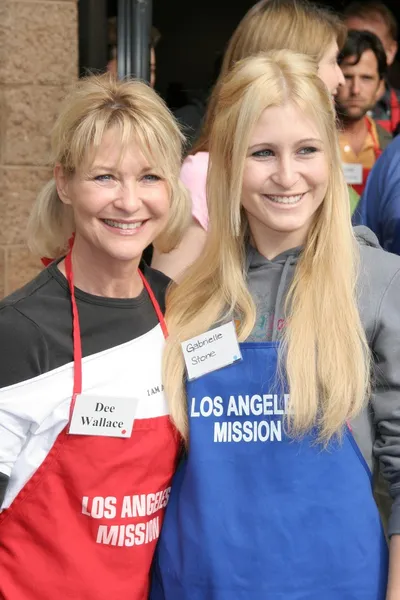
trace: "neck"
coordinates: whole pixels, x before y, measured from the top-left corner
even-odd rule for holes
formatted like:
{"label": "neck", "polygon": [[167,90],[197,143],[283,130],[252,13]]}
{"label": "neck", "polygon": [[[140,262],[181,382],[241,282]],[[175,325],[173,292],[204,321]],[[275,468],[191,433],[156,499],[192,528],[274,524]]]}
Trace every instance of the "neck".
{"label": "neck", "polygon": [[265,226],[258,223],[250,224],[251,218],[249,218],[250,231],[251,231],[250,239],[251,243],[257,250],[260,254],[269,260],[271,260],[288,250],[304,245],[309,227],[309,223],[302,230],[298,230],[285,234],[269,229],[267,232]]}
{"label": "neck", "polygon": [[[85,240],[76,236],[72,252],[72,263],[75,286],[85,292],[94,295],[111,298],[135,298],[142,292],[143,284],[138,269],[140,257],[131,261],[126,261],[115,259],[92,248]],[[65,275],[65,260],[58,265],[61,272]]]}
{"label": "neck", "polygon": [[361,119],[355,120],[349,120],[343,119],[343,125],[345,133],[349,135],[358,135],[362,133],[366,135],[368,130],[364,115]]}

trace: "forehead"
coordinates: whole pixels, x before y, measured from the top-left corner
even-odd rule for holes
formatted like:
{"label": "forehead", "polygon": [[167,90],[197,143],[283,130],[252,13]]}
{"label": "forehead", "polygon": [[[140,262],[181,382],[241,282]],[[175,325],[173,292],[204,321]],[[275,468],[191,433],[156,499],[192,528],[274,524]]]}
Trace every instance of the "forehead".
{"label": "forehead", "polygon": [[357,64],[353,64],[356,58],[355,56],[352,56],[345,58],[341,64],[342,71],[347,74],[354,73],[354,74],[361,73],[378,74],[378,62],[376,56],[372,50],[369,49],[363,52],[358,63]]}
{"label": "forehead", "polygon": [[318,130],[318,125],[312,117],[292,102],[288,102],[281,106],[266,108],[262,113],[252,132],[250,143],[252,145],[261,144],[267,142],[273,143],[276,145],[281,145],[285,143],[295,143],[301,139],[316,138],[321,138],[320,134]]}
{"label": "forehead", "polygon": [[123,133],[114,127],[106,131],[97,147],[91,147],[86,154],[86,163],[95,166],[99,164],[113,166],[124,166],[133,165],[140,168],[144,168],[149,165],[150,160],[149,153],[145,151],[139,142],[136,136],[131,136],[127,139],[123,139]]}
{"label": "forehead", "polygon": [[373,33],[382,40],[389,36],[389,31],[387,26],[383,20],[377,14],[376,17],[368,17],[364,19],[359,17],[349,17],[344,21],[349,29],[361,30],[365,30]]}

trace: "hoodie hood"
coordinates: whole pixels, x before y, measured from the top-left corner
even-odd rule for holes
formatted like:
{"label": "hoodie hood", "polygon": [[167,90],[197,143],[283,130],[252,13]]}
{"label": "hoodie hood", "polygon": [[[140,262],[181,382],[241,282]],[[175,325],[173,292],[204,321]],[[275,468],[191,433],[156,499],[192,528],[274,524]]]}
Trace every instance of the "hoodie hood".
{"label": "hoodie hood", "polygon": [[[270,260],[261,255],[252,245],[247,246],[246,262],[247,282],[251,294],[256,305],[257,315],[255,326],[247,341],[274,341],[278,340],[286,324],[284,311],[285,299],[292,280],[297,262],[302,250],[302,246],[290,249]],[[373,232],[364,226],[354,227],[354,234],[360,246],[361,262],[361,280],[364,279],[366,268],[366,257],[371,253],[382,252],[377,238]],[[364,312],[370,313],[362,300],[360,308]],[[373,265],[368,265],[367,270],[375,270]]]}
{"label": "hoodie hood", "polygon": [[368,228],[364,226],[357,226],[353,228],[355,236],[357,240],[361,246],[367,246],[375,248],[381,248],[378,239],[374,233]]}

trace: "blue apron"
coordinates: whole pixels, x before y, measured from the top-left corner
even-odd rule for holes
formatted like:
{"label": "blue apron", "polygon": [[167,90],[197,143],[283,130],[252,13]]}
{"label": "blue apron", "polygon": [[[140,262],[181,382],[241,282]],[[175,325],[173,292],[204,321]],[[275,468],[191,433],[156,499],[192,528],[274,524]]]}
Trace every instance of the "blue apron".
{"label": "blue apron", "polygon": [[190,431],[189,455],[181,464],[175,478],[155,559],[151,600],[385,600],[388,571],[388,551],[377,508],[372,493],[370,472],[350,431],[346,430],[341,441],[333,441],[326,449],[317,443],[315,431],[300,439],[291,439],[285,434],[283,418],[288,399],[277,371],[278,344],[274,342],[241,344],[243,361],[209,374],[189,383],[187,388]]}

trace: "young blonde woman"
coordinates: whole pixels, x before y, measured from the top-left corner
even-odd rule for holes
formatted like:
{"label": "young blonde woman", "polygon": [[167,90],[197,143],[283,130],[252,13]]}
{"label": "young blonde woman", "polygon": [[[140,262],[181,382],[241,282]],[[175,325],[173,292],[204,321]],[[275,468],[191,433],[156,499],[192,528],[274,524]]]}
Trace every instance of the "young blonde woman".
{"label": "young blonde woman", "polygon": [[190,192],[192,203],[192,223],[178,247],[167,255],[155,250],[152,265],[178,281],[186,267],[190,265],[200,254],[204,245],[209,221],[206,194],[206,181],[208,165],[209,132],[214,118],[216,97],[219,83],[237,61],[260,52],[277,49],[287,49],[303,53],[315,59],[319,64],[318,73],[331,93],[335,94],[338,86],[344,83],[343,75],[337,63],[337,56],[346,39],[346,28],[338,17],[330,12],[304,0],[262,0],[250,9],[238,26],[230,40],[224,57],[220,76],[210,100],[201,136],[184,162],[181,171],[181,180]]}
{"label": "young blonde woman", "polygon": [[181,135],[173,118],[160,98],[145,84],[133,81],[119,82],[104,76],[82,80],[64,103],[53,132],[54,177],[38,197],[30,221],[29,244],[38,255],[56,259],[32,281],[0,303],[0,333],[3,349],[0,375],[0,597],[9,600],[51,600],[73,598],[91,600],[122,598],[141,600],[147,597],[149,571],[165,508],[180,442],[169,418],[161,381],[161,357],[166,331],[163,314],[167,277],[147,267],[139,271],[142,252],[150,242],[167,251],[177,244],[187,216],[187,195],[179,181]]}
{"label": "young blonde woman", "polygon": [[[369,229],[360,231],[356,239],[351,227],[347,188],[342,175],[333,102],[311,59],[288,51],[278,51],[239,62],[220,84],[209,139],[210,163],[208,190],[211,226],[205,250],[167,297],[167,321],[170,333],[164,361],[164,381],[173,419],[187,442],[187,453],[174,480],[156,558],[152,600],[399,600],[400,588],[400,258],[381,251]],[[372,491],[372,473],[378,461],[394,500],[389,526],[391,564],[388,588],[388,549]],[[233,321],[236,326],[242,360],[235,346]],[[183,351],[189,371],[186,375]]]}

